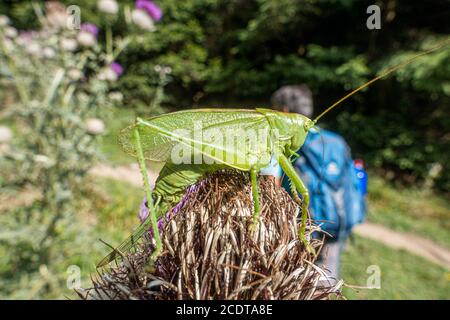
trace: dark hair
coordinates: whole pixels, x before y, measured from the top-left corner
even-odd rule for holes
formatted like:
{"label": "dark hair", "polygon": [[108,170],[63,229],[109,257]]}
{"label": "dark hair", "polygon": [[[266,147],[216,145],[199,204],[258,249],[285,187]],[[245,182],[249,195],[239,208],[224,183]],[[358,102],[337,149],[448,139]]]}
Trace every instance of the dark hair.
{"label": "dark hair", "polygon": [[272,103],[274,107],[280,110],[287,108],[289,112],[299,113],[308,117],[311,118],[313,111],[313,102],[312,93],[308,86],[304,84],[299,85],[292,85],[284,86],[279,89],[273,93],[272,98]]}

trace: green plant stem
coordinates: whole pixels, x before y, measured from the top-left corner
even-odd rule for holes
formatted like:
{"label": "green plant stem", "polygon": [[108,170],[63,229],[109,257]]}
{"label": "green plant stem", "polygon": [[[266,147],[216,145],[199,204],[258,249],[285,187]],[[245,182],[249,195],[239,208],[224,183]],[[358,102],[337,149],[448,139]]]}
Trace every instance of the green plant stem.
{"label": "green plant stem", "polygon": [[160,106],[164,91],[164,89],[162,85],[160,84],[159,83],[156,89],[151,104],[151,110],[154,110]]}
{"label": "green plant stem", "polygon": [[63,97],[62,102],[63,100],[63,104],[66,108],[68,106],[71,99],[76,89],[76,86],[74,84],[70,84],[72,85],[69,85]]}
{"label": "green plant stem", "polygon": [[47,93],[44,103],[45,106],[49,106],[52,102],[55,96],[56,96],[57,90],[62,81],[64,77],[65,72],[64,69],[58,69],[56,72],[50,87]]}
{"label": "green plant stem", "polygon": [[127,47],[131,41],[129,38],[125,38],[127,39],[123,40],[123,44],[122,44],[115,49],[112,56],[113,58],[111,59],[115,60],[121,53]]}
{"label": "green plant stem", "polygon": [[35,1],[32,1],[32,6],[35,13],[38,19],[41,24],[41,25],[45,25],[46,18],[45,17],[42,11],[42,9],[40,5]]}
{"label": "green plant stem", "polygon": [[114,60],[113,49],[113,39],[111,27],[109,23],[108,24],[106,28],[106,46],[108,61],[110,63]]}

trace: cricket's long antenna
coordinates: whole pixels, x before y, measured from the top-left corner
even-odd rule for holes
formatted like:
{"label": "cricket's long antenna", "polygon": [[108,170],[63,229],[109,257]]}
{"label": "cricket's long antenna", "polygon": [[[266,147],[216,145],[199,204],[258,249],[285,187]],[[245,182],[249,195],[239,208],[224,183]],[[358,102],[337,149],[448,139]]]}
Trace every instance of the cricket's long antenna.
{"label": "cricket's long antenna", "polygon": [[389,68],[384,71],[379,75],[362,85],[352,91],[340,99],[329,107],[313,120],[314,124],[323,116],[348,98],[362,89],[368,86],[376,81],[385,77],[391,73],[409,64],[418,58],[428,54],[443,47],[444,47],[450,43],[450,39],[447,40],[435,47],[420,53],[405,61],[399,64]]}

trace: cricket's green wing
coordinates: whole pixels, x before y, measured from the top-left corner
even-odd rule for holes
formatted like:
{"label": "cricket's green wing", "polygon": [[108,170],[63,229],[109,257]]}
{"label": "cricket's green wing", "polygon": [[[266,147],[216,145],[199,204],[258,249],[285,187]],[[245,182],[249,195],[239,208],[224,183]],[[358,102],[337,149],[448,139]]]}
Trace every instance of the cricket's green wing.
{"label": "cricket's green wing", "polygon": [[264,167],[270,160],[271,153],[270,126],[265,116],[254,110],[230,109],[194,109],[171,113],[147,119],[138,119],[137,123],[122,130],[119,136],[119,143],[127,154],[135,156],[136,152],[133,137],[133,129],[138,125],[145,158],[149,160],[173,162],[173,151],[190,147],[192,163],[197,163],[200,154],[204,157],[216,163],[222,163],[240,170],[247,170],[251,167]]}

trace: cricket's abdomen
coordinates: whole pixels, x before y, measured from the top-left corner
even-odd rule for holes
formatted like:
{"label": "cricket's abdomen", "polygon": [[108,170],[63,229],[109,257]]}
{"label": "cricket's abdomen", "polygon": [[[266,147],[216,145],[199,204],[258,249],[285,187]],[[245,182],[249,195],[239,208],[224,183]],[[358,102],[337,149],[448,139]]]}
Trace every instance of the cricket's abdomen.
{"label": "cricket's abdomen", "polygon": [[180,202],[188,187],[196,183],[203,178],[206,174],[227,168],[227,166],[219,164],[210,165],[202,164],[194,165],[196,164],[180,164],[176,165],[169,162],[164,165],[156,181],[154,191],[155,199],[160,198],[160,202],[157,209],[157,218],[161,218],[163,216],[173,207]]}

